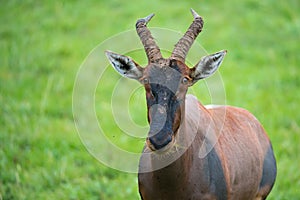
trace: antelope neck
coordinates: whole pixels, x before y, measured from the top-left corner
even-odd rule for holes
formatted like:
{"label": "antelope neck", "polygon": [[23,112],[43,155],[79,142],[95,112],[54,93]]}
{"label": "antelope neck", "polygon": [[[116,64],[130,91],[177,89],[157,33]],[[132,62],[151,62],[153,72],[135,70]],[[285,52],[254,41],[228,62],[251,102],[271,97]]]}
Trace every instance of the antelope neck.
{"label": "antelope neck", "polygon": [[[204,137],[204,131],[201,130],[202,126],[199,125],[204,121],[207,121],[207,114],[205,109],[203,110],[200,108],[204,108],[198,102],[195,97],[191,95],[186,95],[185,106],[183,113],[181,117],[182,121],[177,131],[175,138],[176,142],[174,146],[170,150],[169,148],[170,153],[167,152],[162,158],[163,159],[170,156],[177,156],[176,152],[182,155],[172,163],[165,167],[161,169],[154,171],[153,174],[154,178],[153,181],[158,181],[155,184],[163,186],[162,188],[175,190],[178,188],[182,187],[182,184],[186,183],[190,178],[189,174],[191,170],[193,161],[198,155],[194,155],[193,151],[194,152],[199,152],[198,150],[194,151],[194,148],[201,149],[198,145],[193,144],[202,144]],[[154,167],[160,161],[154,154],[151,159],[151,163]],[[203,159],[204,162],[207,159]],[[173,150],[177,150],[174,152]]]}

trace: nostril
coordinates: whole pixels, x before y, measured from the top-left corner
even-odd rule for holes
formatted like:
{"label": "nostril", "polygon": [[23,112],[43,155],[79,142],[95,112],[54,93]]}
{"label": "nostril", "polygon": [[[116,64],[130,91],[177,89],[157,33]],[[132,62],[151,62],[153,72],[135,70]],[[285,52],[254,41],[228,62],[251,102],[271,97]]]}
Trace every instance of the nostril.
{"label": "nostril", "polygon": [[157,142],[155,138],[154,137],[150,137],[149,139],[150,143],[154,146],[156,146]]}

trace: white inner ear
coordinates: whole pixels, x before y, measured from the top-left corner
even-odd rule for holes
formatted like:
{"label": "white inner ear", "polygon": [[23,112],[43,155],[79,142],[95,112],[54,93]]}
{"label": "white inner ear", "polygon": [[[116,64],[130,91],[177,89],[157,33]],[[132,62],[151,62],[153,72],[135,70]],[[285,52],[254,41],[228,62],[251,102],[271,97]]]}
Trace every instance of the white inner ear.
{"label": "white inner ear", "polygon": [[221,64],[227,51],[225,50],[209,55],[202,58],[195,68],[195,73],[194,75],[196,80],[202,79],[208,77],[214,73],[218,68]]}
{"label": "white inner ear", "polygon": [[108,51],[106,51],[106,55],[109,60],[111,64],[115,69],[118,72],[123,76],[125,76],[129,78],[138,79],[142,76],[142,72],[141,68],[138,68],[138,65],[130,58],[126,56],[118,54]]}

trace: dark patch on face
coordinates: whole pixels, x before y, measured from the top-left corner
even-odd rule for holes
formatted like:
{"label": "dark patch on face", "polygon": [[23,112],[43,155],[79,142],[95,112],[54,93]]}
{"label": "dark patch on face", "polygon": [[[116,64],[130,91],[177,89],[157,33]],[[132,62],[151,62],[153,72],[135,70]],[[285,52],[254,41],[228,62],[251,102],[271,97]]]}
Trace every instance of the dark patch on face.
{"label": "dark patch on face", "polygon": [[[172,141],[172,136],[179,126],[178,127],[174,126],[175,119],[176,113],[180,111],[180,100],[176,96],[177,91],[180,84],[182,75],[181,74],[178,67],[173,63],[172,67],[167,66],[163,67],[153,66],[149,69],[149,83],[146,87],[147,99],[148,111],[150,110],[148,117],[150,124],[149,139],[151,143],[157,150],[162,148]],[[161,108],[165,111],[163,112],[158,111],[157,104]],[[152,107],[154,104],[156,106]],[[169,63],[172,64],[172,62]]]}
{"label": "dark patch on face", "polygon": [[[149,71],[149,79],[152,89],[152,91],[157,91],[158,93],[160,89],[163,89],[163,87],[167,88],[175,94],[176,93],[180,82],[181,76],[181,72],[173,68],[167,66],[165,67],[161,67],[153,66]],[[162,87],[153,88],[152,86],[156,85],[154,84],[159,85]]]}
{"label": "dark patch on face", "polygon": [[[151,118],[150,127],[149,137],[150,141],[156,149],[160,149],[167,145],[172,140],[172,136],[176,130],[173,129],[173,124],[177,109],[180,109],[180,104],[176,97],[174,93],[166,87],[158,84],[151,84],[152,93],[154,97],[152,100],[148,100],[148,106],[151,108],[152,105],[157,104],[160,108],[156,109],[157,107],[156,105],[153,110],[149,113]],[[163,113],[157,110],[159,109],[165,110]]]}
{"label": "dark patch on face", "polygon": [[263,168],[263,173],[262,178],[260,184],[260,188],[262,188],[267,185],[270,186],[270,190],[272,188],[276,178],[277,170],[275,158],[273,152],[272,146],[270,143],[270,145],[264,159]]}

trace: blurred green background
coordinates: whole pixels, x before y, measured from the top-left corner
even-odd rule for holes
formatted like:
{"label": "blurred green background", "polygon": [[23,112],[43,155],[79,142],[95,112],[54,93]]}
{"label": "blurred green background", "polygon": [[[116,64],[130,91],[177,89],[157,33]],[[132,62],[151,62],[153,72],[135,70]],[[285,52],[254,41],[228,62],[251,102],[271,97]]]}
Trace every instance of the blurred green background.
{"label": "blurred green background", "polygon": [[[300,2],[296,0],[277,1],[269,0],[187,1],[177,0],[169,1],[147,0],[123,1],[119,0],[103,1],[12,1],[0,1],[0,160],[0,199],[110,199],[114,200],[125,199],[139,199],[136,174],[129,174],[111,169],[101,164],[89,154],[81,142],[75,128],[72,111],[72,91],[77,72],[84,59],[95,46],[106,39],[125,30],[133,29],[136,20],[153,12],[157,14],[148,26],[153,27],[162,27],[184,32],[193,19],[188,9],[193,8],[205,19],[205,27],[197,40],[210,54],[224,48],[228,53],[220,69],[226,90],[227,104],[243,107],[255,114],[267,130],[272,141],[278,164],[278,178],[269,199],[300,199],[300,193],[300,116],[299,112],[300,92],[299,66],[300,62],[299,49],[300,39]],[[140,107],[138,112],[143,124],[146,120],[145,111],[146,107]],[[106,85],[115,85],[113,81],[120,76],[111,69],[110,77],[114,77]],[[118,131],[114,122],[108,120],[105,125],[113,131]],[[136,143],[125,143],[141,151],[143,140]],[[99,109],[106,107],[99,101]],[[141,96],[136,99],[143,99],[143,92],[139,92]]]}

